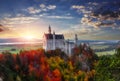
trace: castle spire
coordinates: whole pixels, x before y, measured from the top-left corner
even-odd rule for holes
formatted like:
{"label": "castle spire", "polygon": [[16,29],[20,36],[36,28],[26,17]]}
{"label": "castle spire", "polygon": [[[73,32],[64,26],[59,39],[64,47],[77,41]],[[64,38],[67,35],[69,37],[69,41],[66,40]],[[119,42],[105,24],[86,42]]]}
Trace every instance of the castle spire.
{"label": "castle spire", "polygon": [[55,35],[55,31],[53,31],[54,36]]}
{"label": "castle spire", "polygon": [[56,48],[56,46],[55,41],[56,43],[55,36],[55,31],[53,31],[53,50],[57,49]]}
{"label": "castle spire", "polygon": [[77,43],[78,39],[77,34],[75,34],[75,45],[77,45]]}
{"label": "castle spire", "polygon": [[49,24],[49,30],[48,31],[50,35],[51,33],[51,26]]}

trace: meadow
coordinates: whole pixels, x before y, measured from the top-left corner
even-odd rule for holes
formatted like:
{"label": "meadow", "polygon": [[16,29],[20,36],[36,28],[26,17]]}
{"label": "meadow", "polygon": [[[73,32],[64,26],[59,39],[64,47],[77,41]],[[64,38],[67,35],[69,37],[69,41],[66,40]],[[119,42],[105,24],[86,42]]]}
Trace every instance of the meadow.
{"label": "meadow", "polygon": [[108,44],[107,45],[101,44],[97,45],[91,45],[91,47],[98,56],[109,55],[114,55],[115,53],[116,46],[114,46],[114,47]]}
{"label": "meadow", "polygon": [[[16,54],[20,52],[22,50],[33,50],[37,49],[42,48],[42,45],[36,44],[25,44],[27,45],[23,44],[25,45],[4,45],[0,46],[0,53],[5,51],[9,51],[11,53]],[[98,56],[105,55],[111,55],[115,54],[115,48],[114,48],[110,50],[109,50],[95,51],[96,50],[105,49],[110,48],[110,45],[105,45],[102,44],[98,45],[92,45],[90,46],[94,51]]]}
{"label": "meadow", "polygon": [[0,46],[0,54],[2,52],[9,51],[11,53],[16,54],[20,52],[22,50],[32,50],[42,48],[42,46],[41,45],[33,44],[25,44],[23,45],[4,45]]}

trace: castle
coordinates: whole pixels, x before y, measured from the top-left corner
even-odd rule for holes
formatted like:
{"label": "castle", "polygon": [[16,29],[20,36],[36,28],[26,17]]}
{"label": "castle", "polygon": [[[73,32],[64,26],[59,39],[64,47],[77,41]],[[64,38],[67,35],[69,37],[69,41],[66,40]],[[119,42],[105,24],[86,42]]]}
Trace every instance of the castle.
{"label": "castle", "polygon": [[56,34],[54,30],[52,34],[51,28],[49,25],[48,33],[44,33],[43,38],[43,47],[46,51],[50,50],[54,50],[58,48],[59,49],[60,49],[66,53],[67,55],[68,53],[70,57],[73,51],[73,48],[77,45],[77,41],[78,41],[77,35],[75,35],[75,41],[74,42],[70,42],[69,40],[66,41],[63,34]]}

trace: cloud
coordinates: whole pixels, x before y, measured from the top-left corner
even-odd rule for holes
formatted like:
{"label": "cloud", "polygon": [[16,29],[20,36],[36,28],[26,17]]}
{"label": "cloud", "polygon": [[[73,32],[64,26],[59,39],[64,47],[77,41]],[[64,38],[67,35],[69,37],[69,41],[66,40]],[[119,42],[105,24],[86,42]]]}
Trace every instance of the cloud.
{"label": "cloud", "polygon": [[89,11],[90,7],[88,7],[81,5],[72,5],[71,8],[72,9],[78,10],[77,11],[79,14],[84,13],[86,14],[91,13],[90,9]]}
{"label": "cloud", "polygon": [[45,18],[58,19],[74,19],[74,17],[73,16],[69,16],[71,15],[69,14],[63,16],[59,15],[50,15],[47,13],[43,13],[37,16],[41,18]]}
{"label": "cloud", "polygon": [[47,18],[60,19],[73,19],[75,17],[69,16],[46,16]]}
{"label": "cloud", "polygon": [[78,36],[78,38],[83,38],[84,40],[84,36],[86,36],[90,34],[86,31],[89,31],[85,29],[86,30],[83,29],[79,31],[77,30],[68,29],[70,30],[63,30],[62,32],[64,35],[66,39],[74,39],[75,34],[79,35]]}
{"label": "cloud", "polygon": [[24,9],[22,10],[26,11],[31,14],[37,14],[41,12],[45,12],[50,10],[54,10],[56,7],[56,5],[50,5],[40,4],[39,7],[35,7],[33,6],[26,8],[28,9]]}
{"label": "cloud", "polygon": [[41,10],[40,9],[36,9],[33,7],[28,7],[27,9],[30,14],[35,14],[41,12]]}
{"label": "cloud", "polygon": [[40,8],[44,9],[45,7],[46,9],[46,5],[42,4],[40,4]]}
{"label": "cloud", "polygon": [[93,29],[87,26],[88,25],[84,25],[80,23],[79,24],[71,26],[69,29],[65,29],[61,31],[65,36],[67,38],[73,39],[72,36],[73,38],[76,33],[79,37],[80,39],[83,35],[83,37],[92,33],[90,32],[93,32]]}
{"label": "cloud", "polygon": [[56,8],[56,6],[54,5],[49,5],[47,8],[50,10],[52,10]]}
{"label": "cloud", "polygon": [[95,2],[90,2],[87,4],[94,6],[98,6],[99,4]]}
{"label": "cloud", "polygon": [[5,25],[6,26],[10,27],[17,24],[26,24],[31,23],[39,19],[37,17],[33,17],[21,16],[15,16],[17,17],[8,18],[10,17],[6,18],[5,17],[2,21],[1,19],[1,23]]}
{"label": "cloud", "polygon": [[[115,27],[113,28],[118,28],[120,24],[120,2],[116,2],[110,3],[109,2],[105,3],[98,3],[100,4],[93,2],[94,3],[90,2],[85,5],[87,6],[83,6],[77,5],[76,6],[74,5],[73,4],[72,8],[77,10],[78,13],[82,13],[83,15],[83,17],[81,19],[81,23],[86,24],[95,28],[111,27],[111,28]],[[118,23],[115,23],[116,22]]]}
{"label": "cloud", "polygon": [[[26,15],[19,13],[15,15],[18,17],[24,17]],[[5,15],[5,17],[6,17],[6,16]]]}
{"label": "cloud", "polygon": [[82,24],[87,23],[91,22],[91,19],[87,18],[88,17],[84,17],[82,18],[81,19],[81,23],[84,23]]}
{"label": "cloud", "polygon": [[56,5],[50,5],[40,4],[40,10],[43,11],[47,11],[56,9]]}
{"label": "cloud", "polygon": [[9,29],[10,28],[3,26],[1,23],[0,26],[0,32],[8,31]]}
{"label": "cloud", "polygon": [[84,9],[86,7],[84,6],[78,5],[74,5],[70,8],[75,9]]}
{"label": "cloud", "polygon": [[[9,28],[10,29],[14,30],[15,26],[19,27],[17,26],[22,25],[30,24],[35,22],[40,22],[41,20],[44,21],[41,19],[72,19],[75,17],[69,16],[58,16],[60,15],[54,16],[56,15],[51,16],[47,14],[43,13],[44,14],[30,16],[26,16],[23,14],[18,14],[14,17],[5,17],[2,19],[0,21],[4,26]],[[40,21],[38,21],[38,20],[39,20]]]}
{"label": "cloud", "polygon": [[3,28],[3,27],[0,23],[0,32],[4,31]]}
{"label": "cloud", "polygon": [[40,9],[44,11],[45,10],[54,10],[56,7],[56,5],[50,5],[40,4]]}
{"label": "cloud", "polygon": [[79,14],[84,13],[88,13],[88,11],[87,11],[85,6],[81,5],[72,5],[71,8],[72,9],[78,10],[77,11]]}
{"label": "cloud", "polygon": [[[95,40],[93,39],[98,40],[118,40],[119,38],[119,34],[120,34],[119,30],[114,29],[116,30],[110,30],[109,28],[97,29],[94,28],[86,25],[84,25],[80,23],[78,25],[74,25],[72,26],[68,29],[63,30],[62,32],[64,35],[66,39],[74,39],[74,35],[77,34],[79,39],[84,40],[91,40],[89,39]],[[111,32],[115,32],[116,33],[111,33]]]}

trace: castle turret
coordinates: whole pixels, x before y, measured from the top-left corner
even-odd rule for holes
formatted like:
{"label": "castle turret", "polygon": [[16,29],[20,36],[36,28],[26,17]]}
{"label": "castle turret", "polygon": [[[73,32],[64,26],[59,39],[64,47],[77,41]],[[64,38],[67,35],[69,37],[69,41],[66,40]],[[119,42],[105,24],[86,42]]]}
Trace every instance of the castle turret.
{"label": "castle turret", "polygon": [[51,33],[51,26],[49,24],[49,30],[48,31],[50,35]]}
{"label": "castle turret", "polygon": [[55,50],[56,49],[55,44],[55,31],[53,31],[53,50]]}
{"label": "castle turret", "polygon": [[75,44],[77,47],[77,43],[78,39],[77,34],[75,34]]}

